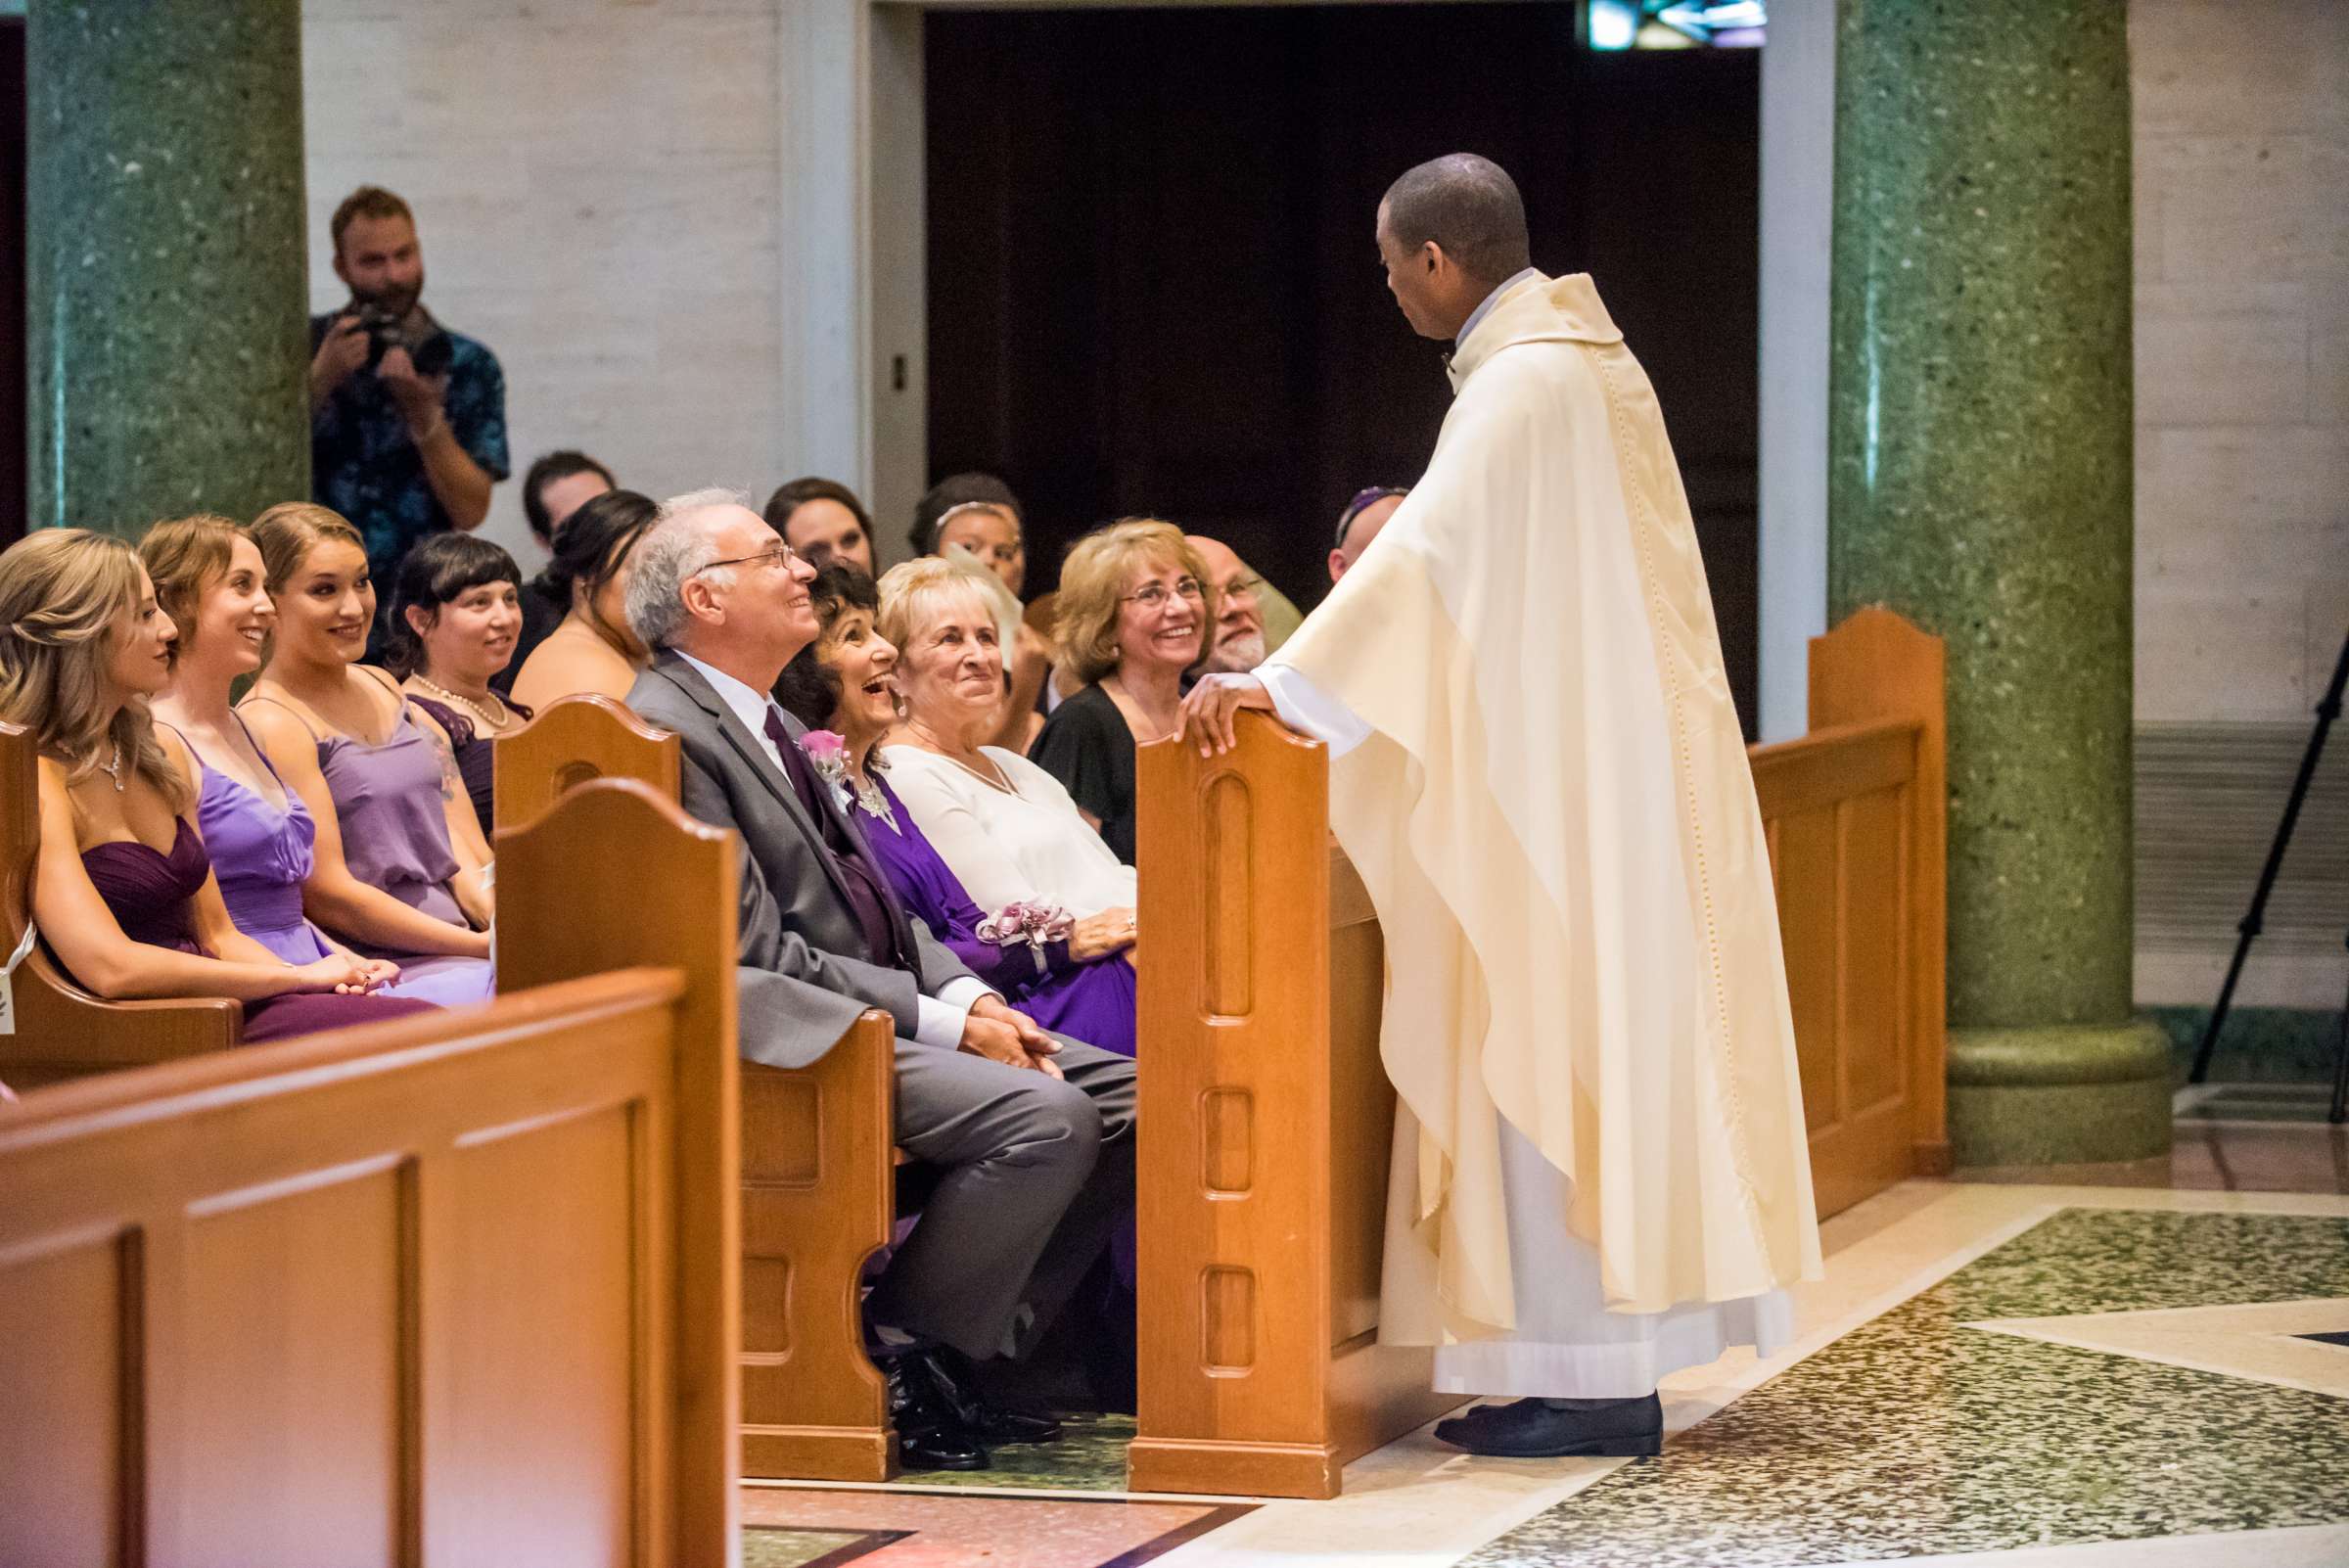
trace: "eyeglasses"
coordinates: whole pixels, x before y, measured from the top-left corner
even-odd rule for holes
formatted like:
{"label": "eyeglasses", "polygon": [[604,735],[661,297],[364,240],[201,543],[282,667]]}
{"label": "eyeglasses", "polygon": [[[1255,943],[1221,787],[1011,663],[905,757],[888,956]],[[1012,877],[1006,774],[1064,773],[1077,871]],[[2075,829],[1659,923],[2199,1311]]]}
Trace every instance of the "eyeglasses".
{"label": "eyeglasses", "polygon": [[768,550],[742,557],[717,560],[706,564],[695,572],[694,576],[715,569],[744,564],[774,562],[786,567],[803,557],[788,544],[782,544]]}
{"label": "eyeglasses", "polygon": [[1175,583],[1172,595],[1163,583],[1152,582],[1134,594],[1122,596],[1120,603],[1134,603],[1152,611],[1163,609],[1172,597],[1178,596],[1185,600],[1197,603],[1204,603],[1204,588],[1196,578],[1184,576]]}
{"label": "eyeglasses", "polygon": [[1232,579],[1222,585],[1221,591],[1226,597],[1253,596],[1258,589],[1265,585],[1262,576],[1240,576]]}

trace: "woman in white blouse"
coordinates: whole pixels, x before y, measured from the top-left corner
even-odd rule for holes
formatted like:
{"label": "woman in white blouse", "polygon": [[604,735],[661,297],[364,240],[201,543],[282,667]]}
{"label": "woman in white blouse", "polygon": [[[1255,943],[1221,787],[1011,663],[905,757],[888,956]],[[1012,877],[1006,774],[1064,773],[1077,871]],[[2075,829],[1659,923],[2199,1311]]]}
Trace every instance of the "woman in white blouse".
{"label": "woman in white blouse", "polygon": [[994,615],[983,594],[957,569],[934,557],[896,566],[880,581],[882,635],[898,648],[898,681],[904,715],[885,747],[893,786],[920,827],[979,906],[992,910],[1017,901],[1046,900],[1079,919],[1111,909],[1130,913],[1136,899],[1135,875],[1083,820],[1064,787],[1041,768],[1009,751],[988,744],[1001,715],[1002,655]]}

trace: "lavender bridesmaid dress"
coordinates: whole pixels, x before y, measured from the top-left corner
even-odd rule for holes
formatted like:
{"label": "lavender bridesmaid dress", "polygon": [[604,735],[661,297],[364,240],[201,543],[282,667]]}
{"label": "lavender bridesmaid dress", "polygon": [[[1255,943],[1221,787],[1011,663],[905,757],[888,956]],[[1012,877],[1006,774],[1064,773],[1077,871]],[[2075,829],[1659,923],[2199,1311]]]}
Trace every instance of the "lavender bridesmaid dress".
{"label": "lavender bridesmaid dress", "polygon": [[[458,867],[450,843],[442,801],[440,765],[431,741],[410,717],[404,702],[391,739],[374,746],[340,734],[320,735],[300,714],[281,703],[310,732],[337,815],[345,866],[356,880],[378,889],[424,913],[463,929],[469,924],[450,887]],[[352,942],[352,949],[401,964],[403,984],[430,988],[422,992],[449,1006],[482,1000],[493,993],[493,970],[488,959],[407,953]]]}
{"label": "lavender bridesmaid dress", "polygon": [[[168,855],[139,842],[112,842],[82,852],[83,866],[125,936],[136,942],[204,956],[194,932],[191,900],[212,870],[203,839],[181,819]],[[244,1003],[243,1043],[256,1043],[434,1010],[429,1002],[413,997],[307,992]]]}
{"label": "lavender bridesmaid dress", "polygon": [[[241,781],[211,766],[188,744],[203,771],[198,818],[228,910],[239,929],[290,963],[308,963],[330,951],[322,932],[302,914],[301,889],[313,869],[315,823],[299,797],[278,780],[287,807],[282,812]],[[486,959],[445,955],[408,956],[382,953],[401,965],[401,976],[383,992],[453,1007],[485,1000],[491,994],[492,967]],[[253,750],[277,776],[256,742]]]}

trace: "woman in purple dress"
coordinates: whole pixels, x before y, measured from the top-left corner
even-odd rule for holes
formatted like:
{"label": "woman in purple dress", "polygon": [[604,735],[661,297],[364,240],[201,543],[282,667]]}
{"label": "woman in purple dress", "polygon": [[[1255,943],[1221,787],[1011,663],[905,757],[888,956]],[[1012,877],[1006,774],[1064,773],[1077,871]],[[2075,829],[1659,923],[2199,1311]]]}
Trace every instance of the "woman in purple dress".
{"label": "woman in purple dress", "polygon": [[[303,886],[314,870],[315,822],[298,794],[287,788],[230,700],[234,683],[257,670],[275,615],[259,551],[239,526],[221,517],[197,517],[157,524],[138,546],[160,603],[179,632],[172,647],[170,686],[152,705],[157,719],[186,748],[198,769],[196,820],[231,917],[238,929],[288,962],[300,964],[348,950],[303,915]],[[384,992],[452,1005],[481,999],[483,970],[476,959],[421,960],[411,974],[387,959],[368,959],[388,976]]]}
{"label": "woman in purple dress", "polygon": [[877,747],[897,718],[896,651],[873,627],[879,600],[872,579],[852,567],[836,565],[823,570],[809,586],[823,634],[786,669],[773,694],[782,706],[811,727],[809,755],[856,819],[901,900],[977,975],[1042,1027],[1130,1057],[1135,1051],[1135,979],[1130,929],[1121,909],[1075,921],[1036,901],[992,911],[979,908],[891,790]]}
{"label": "woman in purple dress", "polygon": [[413,703],[444,731],[484,842],[494,829],[493,743],[532,718],[532,710],[498,695],[490,683],[512,659],[523,621],[518,585],[520,571],[506,550],[475,535],[451,531],[425,536],[412,546],[397,568],[384,658]]}
{"label": "woman in purple dress", "polygon": [[299,798],[314,823],[312,869],[303,884],[304,913],[356,951],[396,960],[410,983],[432,976],[434,998],[453,1003],[486,998],[492,988],[487,930],[492,913],[486,847],[440,727],[407,700],[387,671],[359,664],[376,604],[363,546],[352,527],[326,507],[289,502],[265,511],[250,530],[264,564],[277,618],[261,676],[239,709],[276,775]]}
{"label": "woman in purple dress", "polygon": [[30,892],[30,916],[61,963],[83,987],[106,998],[217,996],[244,1002],[243,1040],[257,1042],[426,1010],[430,1003],[373,993],[392,969],[342,951],[292,964],[238,930],[228,914],[195,821],[194,761],[149,717],[148,703],[167,680],[174,628],[135,552],[122,540],[78,530],[42,530],[0,555],[0,717],[32,730],[39,746],[38,788],[42,840]]}

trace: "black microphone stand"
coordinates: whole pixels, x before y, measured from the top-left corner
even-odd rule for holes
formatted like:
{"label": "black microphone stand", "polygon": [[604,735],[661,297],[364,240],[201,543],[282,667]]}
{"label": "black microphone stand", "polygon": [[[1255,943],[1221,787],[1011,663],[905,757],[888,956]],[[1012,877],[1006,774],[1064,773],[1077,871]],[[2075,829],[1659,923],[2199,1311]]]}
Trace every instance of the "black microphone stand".
{"label": "black microphone stand", "polygon": [[[2344,687],[2349,684],[2349,636],[2345,636],[2341,653],[2323,699],[2315,710],[2316,719],[2289,797],[2247,913],[2238,924],[2238,940],[2222,989],[2198,1048],[2188,1083],[2203,1084],[2251,945],[2264,928],[2264,913],[2332,724],[2342,712]],[[2328,1120],[2337,1125],[2349,1120],[2349,1000],[2345,1005]]]}

